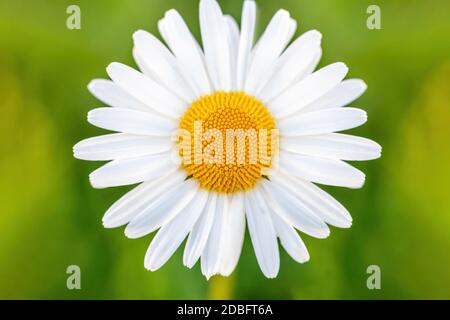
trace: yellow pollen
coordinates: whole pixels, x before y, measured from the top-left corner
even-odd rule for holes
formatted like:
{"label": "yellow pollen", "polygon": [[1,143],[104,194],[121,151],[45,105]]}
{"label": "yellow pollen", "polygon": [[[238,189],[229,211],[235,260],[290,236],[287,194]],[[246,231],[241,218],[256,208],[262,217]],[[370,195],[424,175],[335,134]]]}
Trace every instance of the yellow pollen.
{"label": "yellow pollen", "polygon": [[275,122],[272,116],[263,103],[253,97],[241,92],[216,92],[210,95],[204,96],[192,103],[180,120],[180,127],[178,144],[182,161],[182,167],[187,171],[187,176],[197,179],[202,187],[208,190],[224,193],[232,193],[252,189],[258,180],[263,177],[265,172],[272,165],[272,158],[276,148],[277,139]]}

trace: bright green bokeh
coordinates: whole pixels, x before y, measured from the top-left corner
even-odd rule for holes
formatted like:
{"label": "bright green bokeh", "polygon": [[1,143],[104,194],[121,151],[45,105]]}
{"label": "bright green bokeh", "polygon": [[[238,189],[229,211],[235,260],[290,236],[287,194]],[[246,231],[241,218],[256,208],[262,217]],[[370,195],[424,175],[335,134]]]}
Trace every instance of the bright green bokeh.
{"label": "bright green bokeh", "polygon": [[[87,111],[102,104],[88,93],[86,86],[91,79],[106,77],[105,66],[115,60],[133,66],[131,34],[139,28],[157,34],[157,20],[170,8],[178,8],[198,38],[197,0],[166,0],[26,1],[0,0],[0,85],[1,109],[0,144],[0,298],[115,299],[193,299],[214,298],[333,299],[450,298],[450,41],[450,2],[446,0],[425,1],[297,0],[259,0],[259,34],[281,4],[299,23],[298,34],[310,29],[319,29],[323,34],[324,54],[321,65],[343,60],[350,68],[349,77],[363,78],[370,86],[365,95],[353,104],[369,111],[369,123],[351,132],[375,139],[383,146],[383,157],[376,161],[354,164],[366,172],[367,180],[362,190],[326,188],[349,209],[354,218],[354,226],[348,230],[333,229],[328,240],[305,238],[312,260],[304,265],[297,264],[281,251],[281,272],[276,280],[266,280],[259,271],[248,235],[238,267],[232,277],[206,282],[197,265],[192,271],[183,267],[181,250],[159,271],[151,273],[144,269],[143,258],[151,236],[132,241],[125,238],[121,229],[107,230],[102,227],[101,218],[106,209],[129,188],[95,190],[88,184],[88,174],[101,164],[74,160],[71,147],[81,139],[105,133],[85,122]],[[82,268],[82,291],[66,290],[66,267],[73,263]],[[382,272],[382,290],[369,291],[366,287],[366,267],[372,264],[380,265]],[[66,7],[77,3],[82,9],[82,30],[66,29]],[[366,25],[368,4],[378,4],[382,11],[382,30],[367,30]],[[239,20],[241,0],[222,0],[223,9]]]}

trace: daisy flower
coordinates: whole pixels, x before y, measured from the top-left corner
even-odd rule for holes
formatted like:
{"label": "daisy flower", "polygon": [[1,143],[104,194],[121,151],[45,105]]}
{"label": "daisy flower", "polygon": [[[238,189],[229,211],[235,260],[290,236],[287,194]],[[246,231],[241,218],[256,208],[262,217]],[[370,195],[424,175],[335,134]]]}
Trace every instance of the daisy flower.
{"label": "daisy flower", "polygon": [[183,264],[191,269],[199,259],[202,273],[208,278],[217,274],[228,276],[234,271],[239,259],[247,226],[259,266],[266,277],[275,278],[279,271],[279,243],[292,258],[301,263],[309,261],[309,254],[298,232],[317,238],[326,238],[330,232],[328,225],[343,228],[351,227],[352,219],[346,208],[315,184],[355,188],[361,188],[366,175],[344,161],[370,160],[380,157],[381,147],[371,140],[337,132],[357,127],[366,122],[367,116],[363,110],[346,106],[360,96],[366,89],[365,82],[357,79],[344,80],[348,70],[344,63],[334,63],[314,72],[321,56],[321,34],[315,30],[308,31],[292,42],[297,25],[286,10],[278,10],[258,41],[254,45],[256,7],[253,0],[244,1],[240,29],[233,17],[223,14],[216,0],[201,0],[199,14],[202,48],[197,42],[178,12],[170,9],[159,22],[158,27],[165,44],[151,34],[141,30],[134,33],[133,55],[140,71],[119,63],[111,63],[106,69],[111,80],[95,79],[88,86],[91,93],[108,106],[88,112],[88,121],[97,127],[116,132],[82,141],[73,148],[75,157],[83,160],[110,161],[89,175],[92,187],[103,188],[139,184],[110,207],[103,218],[105,228],[114,228],[126,225],[125,236],[138,239],[157,230],[145,256],[145,268],[154,271],[164,265],[187,237],[183,259]]}

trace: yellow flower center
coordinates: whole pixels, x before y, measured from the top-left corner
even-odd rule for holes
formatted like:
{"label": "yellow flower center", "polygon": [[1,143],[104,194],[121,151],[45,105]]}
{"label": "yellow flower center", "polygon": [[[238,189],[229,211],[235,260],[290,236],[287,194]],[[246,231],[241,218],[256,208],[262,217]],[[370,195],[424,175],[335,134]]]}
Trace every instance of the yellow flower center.
{"label": "yellow flower center", "polygon": [[192,103],[181,119],[178,144],[182,161],[182,166],[187,172],[188,176],[197,179],[202,187],[208,190],[224,193],[232,193],[253,188],[258,180],[263,177],[267,169],[271,166],[274,153],[277,148],[278,138],[274,119],[263,103],[253,97],[241,92],[217,92],[210,95],[204,96]]}

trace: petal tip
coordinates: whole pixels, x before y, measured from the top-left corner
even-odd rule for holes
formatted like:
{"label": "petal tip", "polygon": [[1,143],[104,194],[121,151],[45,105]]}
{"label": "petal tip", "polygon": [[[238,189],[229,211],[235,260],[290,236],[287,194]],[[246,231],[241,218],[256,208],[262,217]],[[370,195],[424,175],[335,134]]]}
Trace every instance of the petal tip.
{"label": "petal tip", "polygon": [[264,274],[267,279],[275,279],[278,275],[278,270],[272,270],[274,271],[266,272]]}
{"label": "petal tip", "polygon": [[112,219],[111,220],[108,216],[108,212],[107,212],[102,219],[102,226],[107,229],[111,229],[116,228],[120,226],[122,225],[120,224],[119,224]]}
{"label": "petal tip", "polygon": [[305,253],[307,254],[301,259],[300,263],[302,264],[306,263],[310,261],[310,257],[309,253]]}
{"label": "petal tip", "polygon": [[355,189],[359,189],[363,187],[365,183],[366,178],[365,173],[364,175],[361,171],[361,175],[357,178],[359,179],[357,180],[352,188]]}
{"label": "petal tip", "polygon": [[178,17],[179,15],[178,11],[175,9],[169,9],[169,10],[165,12],[165,17]]}
{"label": "petal tip", "polygon": [[79,160],[87,160],[85,159],[84,159],[80,151],[77,147],[77,145],[75,145],[72,149],[73,157]]}
{"label": "petal tip", "polygon": [[96,79],[94,79],[90,81],[87,85],[87,89],[92,93],[96,86],[98,82],[98,80]]}
{"label": "petal tip", "polygon": [[338,225],[336,226],[342,229],[348,229],[352,227],[352,223],[354,222],[351,221],[344,221],[342,222]]}
{"label": "petal tip", "polygon": [[92,172],[89,176],[89,181],[92,187],[96,189],[102,189],[102,186],[98,185],[100,184],[97,184],[95,176],[94,176]]}
{"label": "petal tip", "polygon": [[128,228],[125,228],[124,233],[125,236],[130,239],[136,239],[140,237],[138,236]]}
{"label": "petal tip", "polygon": [[118,70],[122,70],[130,67],[127,66],[121,63],[117,62],[111,62],[106,68],[107,74],[111,77],[109,78],[114,78],[114,76]]}
{"label": "petal tip", "polygon": [[375,148],[375,154],[373,159],[377,159],[381,157],[383,152],[383,149],[381,145],[374,141],[373,141]]}
{"label": "petal tip", "polygon": [[360,79],[360,84],[362,89],[361,89],[363,92],[367,90],[368,86],[366,82],[365,81]]}
{"label": "petal tip", "polygon": [[289,11],[288,11],[285,9],[279,9],[276,13],[276,15],[284,16],[284,18],[290,18],[290,14]]}
{"label": "petal tip", "polygon": [[104,189],[107,187],[99,183],[99,182],[97,178],[97,170],[96,170],[89,174],[89,181],[92,187],[96,189]]}
{"label": "petal tip", "polygon": [[154,256],[150,255],[151,256],[146,256],[144,263],[144,267],[149,271],[154,272],[158,270],[161,266],[160,264],[159,267],[155,261]]}
{"label": "petal tip", "polygon": [[135,39],[140,37],[141,36],[145,35],[147,33],[146,31],[142,29],[140,29],[136,30],[133,34],[133,38]]}
{"label": "petal tip", "polygon": [[320,43],[322,39],[322,34],[319,30],[315,29],[313,29],[307,32],[311,35],[310,36],[315,38],[317,42],[319,42]]}
{"label": "petal tip", "polygon": [[331,233],[329,228],[326,228],[322,234],[321,235],[320,239],[325,239],[329,237]]}
{"label": "petal tip", "polygon": [[336,64],[335,62],[335,67],[341,69],[343,73],[347,74],[349,70],[348,66],[343,62],[337,62]]}

